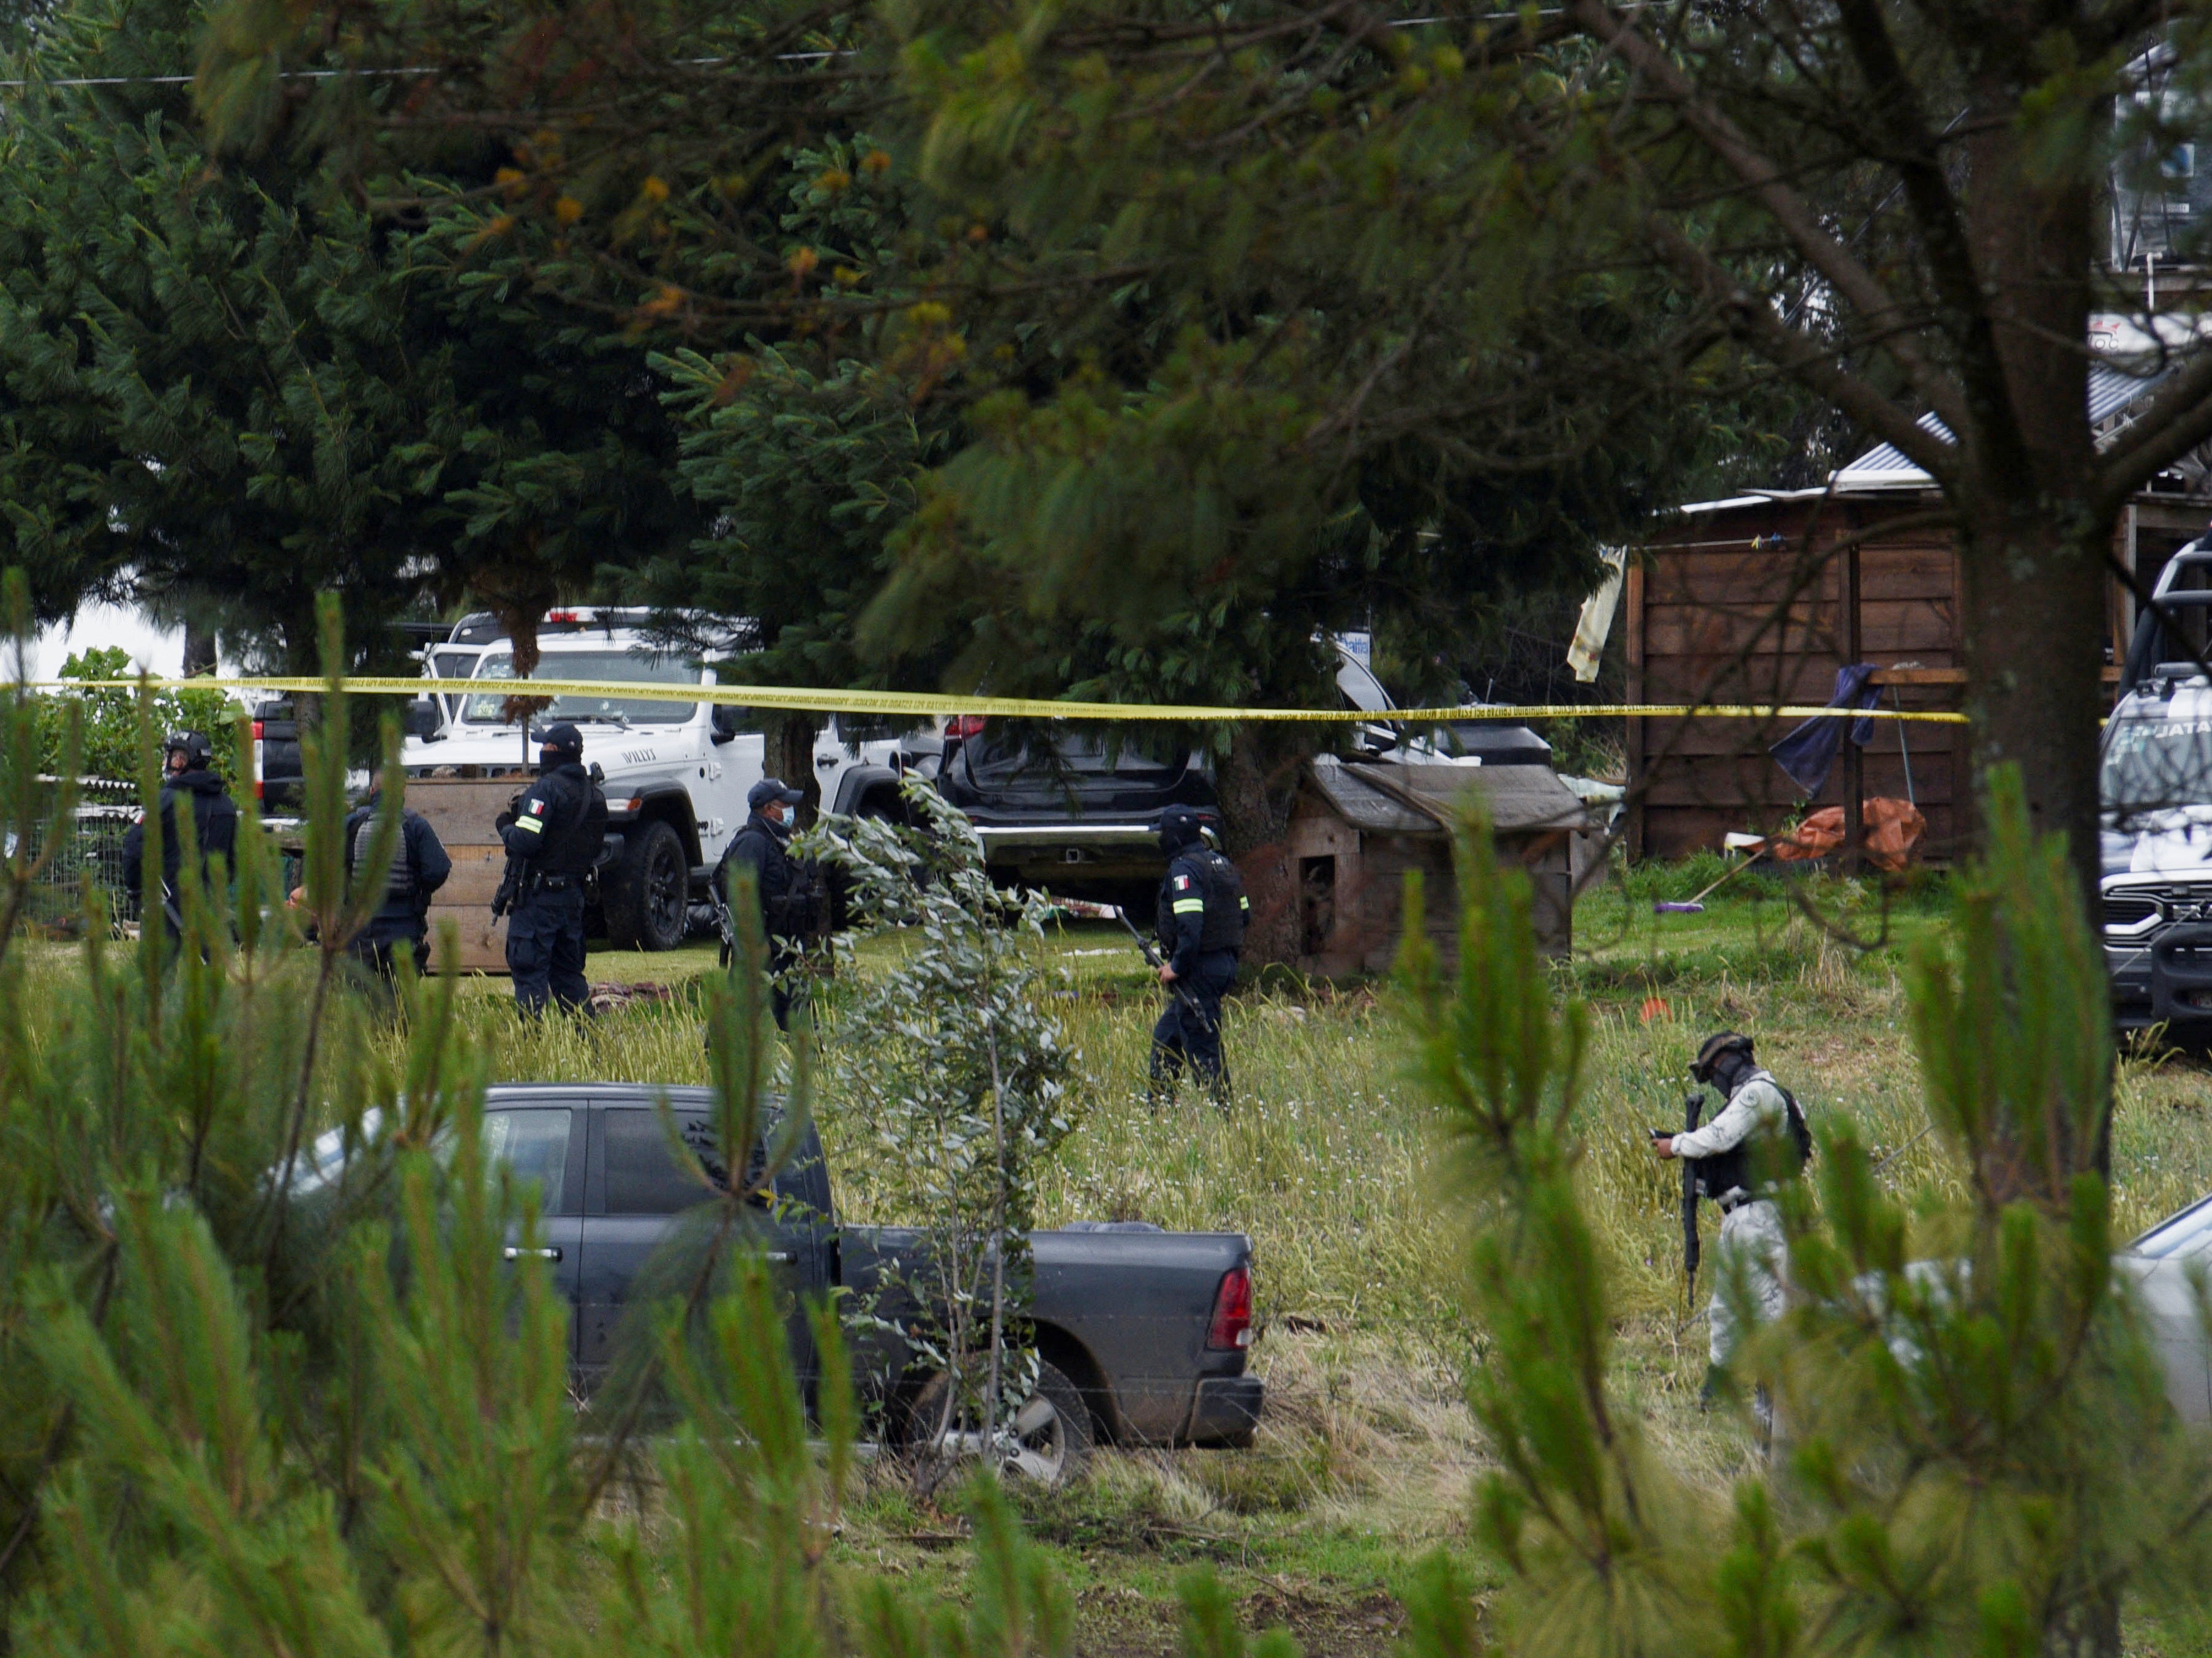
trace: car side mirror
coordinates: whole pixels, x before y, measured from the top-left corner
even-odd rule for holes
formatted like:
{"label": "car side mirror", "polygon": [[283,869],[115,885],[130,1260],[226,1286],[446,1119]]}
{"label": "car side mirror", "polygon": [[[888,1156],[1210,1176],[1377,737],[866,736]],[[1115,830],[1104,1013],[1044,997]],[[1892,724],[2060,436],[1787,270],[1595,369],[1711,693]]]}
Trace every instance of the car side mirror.
{"label": "car side mirror", "polygon": [[734,705],[717,704],[713,708],[711,740],[716,745],[726,744],[741,733],[746,723],[746,710]]}
{"label": "car side mirror", "polygon": [[441,721],[439,706],[434,699],[424,697],[411,700],[406,706],[404,717],[405,732],[421,741],[437,740]]}

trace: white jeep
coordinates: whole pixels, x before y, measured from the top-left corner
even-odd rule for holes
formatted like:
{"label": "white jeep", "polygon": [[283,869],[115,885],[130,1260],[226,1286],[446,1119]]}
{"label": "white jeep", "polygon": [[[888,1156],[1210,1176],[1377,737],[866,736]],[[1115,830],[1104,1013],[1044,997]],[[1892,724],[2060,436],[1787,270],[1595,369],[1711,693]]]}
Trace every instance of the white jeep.
{"label": "white jeep", "polygon": [[[583,732],[585,764],[600,768],[610,815],[609,853],[599,868],[599,909],[607,937],[617,948],[672,950],[710,915],[708,879],[723,850],[747,819],[746,793],[763,774],[763,737],[751,709],[682,698],[680,688],[715,684],[716,673],[646,635],[639,612],[553,611],[542,627],[537,679],[635,683],[637,695],[559,695],[530,722],[534,731],[565,720]],[[461,690],[453,679],[512,677],[512,643],[503,637],[469,640],[467,653],[426,650],[426,679],[444,680],[435,694],[413,703],[401,760],[410,777],[514,778],[518,790],[535,771],[536,752],[523,726],[506,716],[503,694]],[[896,816],[903,772],[934,764],[934,725],[837,715],[816,737],[813,762],[823,809],[864,815]]]}

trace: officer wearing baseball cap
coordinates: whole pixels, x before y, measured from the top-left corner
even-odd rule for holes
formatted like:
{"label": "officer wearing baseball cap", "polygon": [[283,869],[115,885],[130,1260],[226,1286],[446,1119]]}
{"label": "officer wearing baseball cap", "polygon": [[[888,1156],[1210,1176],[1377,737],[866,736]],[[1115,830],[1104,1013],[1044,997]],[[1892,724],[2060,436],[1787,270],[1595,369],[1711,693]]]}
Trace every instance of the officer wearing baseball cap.
{"label": "officer wearing baseball cap", "polygon": [[726,849],[714,873],[714,884],[725,903],[731,903],[732,865],[742,865],[753,872],[762,928],[769,945],[774,1014],[779,1028],[787,1029],[793,971],[803,958],[805,942],[819,923],[818,890],[810,864],[791,859],[787,846],[796,826],[791,812],[805,800],[804,793],[774,777],[763,777],[748,791],[749,819]]}
{"label": "officer wearing baseball cap", "polygon": [[604,794],[582,766],[583,738],[576,726],[563,721],[541,733],[540,774],[500,825],[508,857],[520,865],[520,890],[507,912],[507,957],[518,1005],[528,1015],[541,1014],[550,1000],[573,1012],[585,1005],[589,993],[585,973],[584,880],[597,860],[606,836],[607,809]]}
{"label": "officer wearing baseball cap", "polygon": [[1169,1003],[1155,1028],[1151,1058],[1151,1093],[1156,1104],[1173,1093],[1187,1060],[1220,1107],[1229,1103],[1230,1083],[1221,1044],[1221,1003],[1237,975],[1250,907],[1241,875],[1232,862],[1205,842],[1202,820],[1192,808],[1170,806],[1161,816],[1158,841],[1170,860],[1158,896],[1156,929],[1165,960],[1158,975],[1170,993]]}

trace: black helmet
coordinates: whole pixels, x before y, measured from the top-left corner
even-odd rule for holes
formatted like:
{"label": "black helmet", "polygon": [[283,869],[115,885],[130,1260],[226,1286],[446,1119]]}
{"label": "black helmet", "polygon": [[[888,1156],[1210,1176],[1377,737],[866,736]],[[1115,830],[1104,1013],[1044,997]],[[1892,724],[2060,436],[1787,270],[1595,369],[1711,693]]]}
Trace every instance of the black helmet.
{"label": "black helmet", "polygon": [[1689,1075],[1700,1084],[1711,1084],[1723,1058],[1732,1053],[1741,1053],[1747,1061],[1754,1056],[1753,1038],[1731,1031],[1721,1031],[1710,1035],[1703,1042],[1689,1067]]}
{"label": "black helmet", "polygon": [[1170,855],[1199,842],[1202,837],[1203,825],[1199,814],[1188,805],[1171,805],[1163,811],[1159,823],[1158,843],[1163,852]]}
{"label": "black helmet", "polygon": [[172,733],[164,740],[164,757],[182,751],[185,756],[185,770],[205,770],[210,766],[213,750],[210,741],[204,734],[195,731],[185,730]]}
{"label": "black helmet", "polygon": [[582,736],[577,726],[571,723],[561,722],[544,730],[538,739],[544,749],[565,753],[573,757],[580,758],[583,750]]}

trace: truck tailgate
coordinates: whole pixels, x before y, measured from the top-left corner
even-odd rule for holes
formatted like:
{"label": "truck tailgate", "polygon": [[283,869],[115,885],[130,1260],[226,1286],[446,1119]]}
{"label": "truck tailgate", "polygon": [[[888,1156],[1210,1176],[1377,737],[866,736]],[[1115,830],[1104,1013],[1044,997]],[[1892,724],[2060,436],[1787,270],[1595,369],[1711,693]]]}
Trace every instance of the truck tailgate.
{"label": "truck tailgate", "polygon": [[[1036,1276],[1031,1310],[1041,1350],[1084,1389],[1100,1420],[1117,1439],[1159,1443],[1240,1443],[1248,1442],[1261,1406],[1261,1383],[1246,1376],[1247,1350],[1207,1345],[1216,1303],[1225,1275],[1251,1262],[1251,1241],[1241,1233],[1053,1231],[1030,1235]],[[842,1229],[842,1281],[863,1295],[876,1287],[894,1257],[912,1268],[925,1244],[921,1234],[906,1229],[850,1226]]]}

